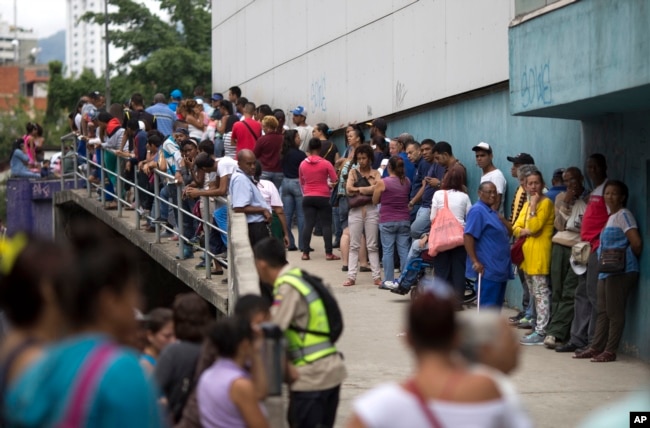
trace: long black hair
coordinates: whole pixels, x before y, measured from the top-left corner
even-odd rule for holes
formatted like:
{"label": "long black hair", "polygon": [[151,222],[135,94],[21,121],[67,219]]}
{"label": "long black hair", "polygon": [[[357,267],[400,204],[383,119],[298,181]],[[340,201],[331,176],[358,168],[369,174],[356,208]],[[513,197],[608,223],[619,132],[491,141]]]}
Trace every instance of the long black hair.
{"label": "long black hair", "polygon": [[281,156],[284,156],[287,152],[293,148],[296,148],[295,137],[297,133],[298,132],[294,129],[290,129],[292,130],[286,130],[284,133],[284,137],[282,146],[281,151]]}

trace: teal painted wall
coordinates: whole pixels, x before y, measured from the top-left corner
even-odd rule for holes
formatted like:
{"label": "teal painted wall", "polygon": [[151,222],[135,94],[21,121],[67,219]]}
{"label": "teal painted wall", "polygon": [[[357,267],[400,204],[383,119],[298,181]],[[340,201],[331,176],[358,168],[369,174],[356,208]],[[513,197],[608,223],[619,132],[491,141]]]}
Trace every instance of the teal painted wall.
{"label": "teal painted wall", "polygon": [[614,114],[588,120],[582,124],[586,154],[599,152],[605,155],[608,161],[608,177],[621,180],[628,185],[630,193],[628,207],[636,218],[645,247],[640,259],[641,272],[638,287],[629,296],[626,324],[621,350],[626,353],[637,356],[647,361],[650,360],[650,336],[647,331],[650,324],[650,273],[647,268],[650,264],[650,252],[647,247],[650,243],[650,210],[648,206],[650,191],[650,110],[625,114]]}
{"label": "teal painted wall", "polygon": [[[650,81],[650,38],[647,31],[650,26],[650,3],[646,0],[583,0],[568,5],[513,27],[509,29],[510,76],[511,90],[510,108],[513,114],[534,114],[538,116],[578,118],[608,112],[623,112],[650,108],[650,100],[647,95]],[[619,93],[634,88],[638,90],[625,95],[623,103]]]}

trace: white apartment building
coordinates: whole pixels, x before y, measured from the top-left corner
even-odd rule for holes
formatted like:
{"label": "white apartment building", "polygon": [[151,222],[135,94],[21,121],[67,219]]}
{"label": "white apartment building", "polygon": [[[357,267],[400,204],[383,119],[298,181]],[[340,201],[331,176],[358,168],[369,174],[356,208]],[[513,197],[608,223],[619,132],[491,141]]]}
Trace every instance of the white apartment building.
{"label": "white apartment building", "polygon": [[32,50],[36,48],[38,44],[38,39],[37,35],[33,29],[17,28],[12,24],[6,21],[0,16],[0,65],[20,63],[25,64],[30,63],[30,55],[33,55]]}
{"label": "white apartment building", "polygon": [[100,25],[87,23],[78,19],[87,12],[103,12],[104,8],[104,0],[67,0],[66,52],[66,75],[71,76],[79,76],[84,69],[91,69],[98,77],[104,73],[105,57],[104,27]]}

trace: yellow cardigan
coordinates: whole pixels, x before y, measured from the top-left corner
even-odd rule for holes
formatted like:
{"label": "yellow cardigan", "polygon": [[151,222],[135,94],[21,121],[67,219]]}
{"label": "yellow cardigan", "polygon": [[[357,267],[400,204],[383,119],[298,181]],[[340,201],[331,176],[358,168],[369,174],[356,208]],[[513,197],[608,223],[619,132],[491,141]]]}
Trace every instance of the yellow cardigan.
{"label": "yellow cardigan", "polygon": [[527,275],[548,275],[550,272],[552,237],[554,230],[554,220],[555,216],[553,203],[548,197],[544,197],[537,205],[535,217],[529,216],[529,202],[525,203],[517,218],[513,227],[513,233],[515,237],[519,237],[521,230],[525,228],[529,229],[531,233],[526,240],[523,246],[524,262],[519,266]]}

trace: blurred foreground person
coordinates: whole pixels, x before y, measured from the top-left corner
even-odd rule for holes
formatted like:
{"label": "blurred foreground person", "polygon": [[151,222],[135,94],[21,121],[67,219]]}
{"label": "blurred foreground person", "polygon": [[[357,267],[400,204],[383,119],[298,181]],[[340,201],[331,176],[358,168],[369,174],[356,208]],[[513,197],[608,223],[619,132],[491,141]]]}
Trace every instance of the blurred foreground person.
{"label": "blurred foreground person", "polygon": [[144,322],[146,323],[146,345],[140,356],[140,363],[147,373],[151,374],[161,353],[166,346],[174,342],[175,338],[174,332],[173,311],[167,308],[155,308],[148,313]]}
{"label": "blurred foreground person", "polygon": [[46,349],[42,358],[17,378],[6,391],[5,406],[8,426],[31,427],[62,426],[69,427],[159,427],[163,424],[156,400],[155,389],[140,366],[136,353],[118,344],[134,338],[137,326],[133,310],[138,304],[138,295],[135,257],[123,247],[96,237],[92,239],[77,239],[75,265],[81,280],[68,283],[64,288],[55,289],[61,312],[65,315],[71,336]]}
{"label": "blurred foreground person", "polygon": [[[194,387],[183,410],[182,417],[174,428],[200,428],[204,426],[201,419],[197,395],[197,384],[202,374],[215,363],[218,356],[218,350],[209,335],[203,341],[194,379]],[[259,324],[270,320],[270,304],[266,299],[258,295],[248,294],[238,297],[234,310],[234,315],[248,320],[254,331],[259,330]],[[266,398],[268,388],[266,374],[262,366],[261,353],[257,352],[253,354],[246,368],[249,373],[257,392],[258,400]],[[206,399],[202,405],[210,411],[210,404],[205,404]]]}
{"label": "blurred foreground person", "polygon": [[457,321],[459,332],[459,351],[470,365],[470,369],[475,373],[484,374],[494,380],[508,409],[510,425],[504,422],[504,427],[520,428],[533,426],[518,396],[514,386],[507,376],[518,366],[520,348],[517,337],[509,327],[506,319],[501,316],[498,310],[494,308],[481,311],[465,311],[457,313]]}
{"label": "blurred foreground person", "polygon": [[197,397],[202,425],[207,428],[233,428],[240,427],[265,428],[269,426],[266,416],[266,411],[256,388],[255,382],[250,373],[246,368],[251,360],[261,358],[259,349],[254,346],[254,339],[253,330],[250,322],[242,317],[234,317],[221,320],[209,331],[209,337],[214,347],[218,350],[219,358],[202,374],[197,387]]}
{"label": "blurred foreground person", "polygon": [[449,287],[423,287],[421,294],[410,305],[407,317],[407,342],[416,357],[415,374],[405,382],[388,384],[378,387],[356,399],[354,403],[354,414],[347,426],[351,428],[362,427],[509,427],[519,426],[496,382],[488,375],[474,372],[456,361],[454,356],[459,338],[455,311],[456,303],[454,293]]}
{"label": "blurred foreground person", "polygon": [[4,426],[2,416],[7,413],[4,400],[5,392],[21,374],[42,356],[43,348],[51,341],[58,339],[64,328],[64,320],[55,296],[55,289],[67,286],[75,280],[72,255],[70,251],[55,243],[19,234],[12,238],[0,241],[0,305],[5,314],[8,327],[6,334],[0,345],[0,396],[3,400],[0,415],[0,426]]}
{"label": "blurred foreground person", "polygon": [[164,397],[163,401],[166,405],[170,416],[175,424],[179,421],[188,398],[192,391],[197,363],[201,349],[201,344],[206,334],[208,325],[212,317],[210,313],[208,304],[200,295],[193,293],[186,293],[176,297],[173,306],[173,319],[175,335],[178,341],[167,346],[160,356],[154,370],[154,377],[160,388]]}

